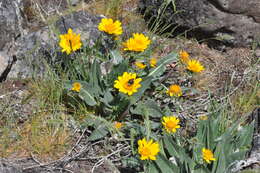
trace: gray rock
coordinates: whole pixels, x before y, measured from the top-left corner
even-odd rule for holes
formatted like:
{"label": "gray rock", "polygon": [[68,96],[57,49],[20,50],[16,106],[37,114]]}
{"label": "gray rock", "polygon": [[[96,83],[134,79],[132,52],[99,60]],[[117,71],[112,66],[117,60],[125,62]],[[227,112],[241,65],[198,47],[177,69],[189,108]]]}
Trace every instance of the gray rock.
{"label": "gray rock", "polygon": [[[56,63],[58,58],[61,57],[61,49],[58,45],[59,40],[59,36],[55,31],[55,34],[50,27],[46,26],[35,32],[30,33],[20,37],[15,41],[11,42],[6,45],[10,49],[0,52],[0,61],[2,61],[2,64],[8,64],[12,59],[14,54],[17,59],[16,63],[12,67],[12,71],[8,74],[8,78],[25,78],[35,76],[42,76],[46,73],[45,65],[46,63],[51,64]],[[88,14],[82,11],[79,11],[63,17],[57,20],[55,26],[58,32],[62,34],[66,33],[68,28],[72,28],[74,32],[81,34],[81,38],[83,42],[83,45],[94,43],[99,37],[101,33],[98,31],[97,26],[100,21],[100,17]],[[0,66],[0,77],[1,75],[1,71],[4,71],[4,68]]]}
{"label": "gray rock", "polygon": [[[56,22],[56,26],[62,34],[66,33],[69,28],[72,28],[76,33],[80,33],[83,41],[86,41],[87,39],[93,41],[97,40],[101,33],[98,31],[97,27],[102,17],[91,15],[83,11],[79,11],[81,12],[76,12],[66,16],[62,17]],[[85,42],[86,44],[88,43],[86,42]]]}
{"label": "gray rock", "polygon": [[22,24],[23,22],[21,17],[20,8],[21,7],[23,6],[21,0],[0,0],[0,52],[5,47],[6,43],[11,42],[9,41],[16,38],[21,34],[22,30]]}
{"label": "gray rock", "polygon": [[40,30],[39,31],[30,33],[22,37],[19,37],[14,43],[12,47],[11,46],[11,51],[7,53],[9,56],[9,62],[13,55],[17,56],[17,60],[15,64],[13,64],[12,69],[8,75],[8,78],[23,78],[35,76],[42,76],[45,71],[45,68],[44,63],[53,61],[49,58],[56,56],[53,54],[55,54],[54,50],[56,46],[57,42],[56,37],[50,30],[48,27],[45,27]]}
{"label": "gray rock", "polygon": [[10,164],[0,160],[0,172],[3,173],[22,173],[21,169],[18,168],[12,165],[10,165]]}
{"label": "gray rock", "polygon": [[[197,0],[193,1],[187,0],[175,0],[175,7],[170,3],[161,18],[161,21],[166,25],[172,25],[172,27],[166,30],[174,29],[174,35],[177,35],[186,31],[193,30],[187,34],[200,39],[204,39],[216,37],[224,43],[236,46],[250,46],[255,41],[260,40],[260,0]],[[154,20],[162,10],[159,6],[168,1],[160,0],[141,0],[140,7],[141,10],[145,15],[146,20]],[[178,26],[177,29],[174,27]]]}
{"label": "gray rock", "polygon": [[0,52],[0,74],[2,74],[6,67],[7,67],[8,63],[6,60],[7,56],[8,57],[5,53],[6,52]]}

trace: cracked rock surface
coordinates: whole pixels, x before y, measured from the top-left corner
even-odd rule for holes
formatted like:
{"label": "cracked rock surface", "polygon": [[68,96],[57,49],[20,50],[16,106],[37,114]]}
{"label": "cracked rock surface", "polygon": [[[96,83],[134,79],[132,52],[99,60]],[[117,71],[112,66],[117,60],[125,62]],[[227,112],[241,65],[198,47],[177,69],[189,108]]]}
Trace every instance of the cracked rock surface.
{"label": "cracked rock surface", "polygon": [[[23,21],[17,11],[21,11],[23,8],[23,3],[15,0],[0,0],[0,71],[0,82],[8,78],[26,78],[34,75],[41,76],[44,74],[45,70],[44,63],[48,63],[53,64],[58,60],[54,58],[60,57],[61,52],[58,46],[59,37],[50,26],[41,27],[34,31],[30,31],[26,26],[28,25],[20,25]],[[55,27],[59,33],[64,33],[68,28],[72,28],[76,33],[80,33],[82,40],[89,40],[88,44],[95,41],[99,37],[100,33],[96,27],[100,20],[100,16],[91,15],[82,11],[78,11],[62,17],[58,18]],[[20,2],[20,5],[14,5]]]}
{"label": "cracked rock surface", "polygon": [[[234,46],[251,46],[253,42],[260,40],[260,0],[198,0],[194,1],[186,0],[175,0],[175,4],[170,3],[162,16],[161,21],[163,21],[164,25],[172,25],[171,29],[175,28],[174,33],[176,35],[192,29],[192,31],[187,34],[198,39],[203,39],[216,37],[226,44]],[[146,20],[154,19],[159,13],[160,6],[167,1],[159,0],[140,0],[140,11],[145,14]],[[166,30],[170,32],[170,29]]]}
{"label": "cracked rock surface", "polygon": [[21,33],[21,26],[22,22],[20,16],[20,9],[17,9],[17,6],[23,6],[21,0],[0,0],[0,51],[2,51],[7,43],[19,36]]}

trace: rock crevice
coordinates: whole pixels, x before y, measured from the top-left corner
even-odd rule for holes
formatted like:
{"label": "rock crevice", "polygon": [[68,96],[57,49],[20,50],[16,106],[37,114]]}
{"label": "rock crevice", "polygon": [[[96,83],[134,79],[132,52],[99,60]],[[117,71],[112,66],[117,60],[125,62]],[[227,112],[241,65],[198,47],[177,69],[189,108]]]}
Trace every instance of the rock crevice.
{"label": "rock crevice", "polygon": [[[251,46],[255,42],[260,41],[260,1],[256,0],[246,1],[248,0],[198,0],[194,1],[186,0],[175,0],[176,11],[170,3],[162,15],[161,20],[164,26],[172,26],[165,32],[171,32],[173,36],[186,32],[189,37],[194,37],[199,40],[210,39],[214,38],[226,45],[231,45],[236,47],[245,46]],[[153,21],[157,17],[161,10],[163,5],[165,4],[163,0],[140,0],[140,11],[144,14],[147,21]]]}

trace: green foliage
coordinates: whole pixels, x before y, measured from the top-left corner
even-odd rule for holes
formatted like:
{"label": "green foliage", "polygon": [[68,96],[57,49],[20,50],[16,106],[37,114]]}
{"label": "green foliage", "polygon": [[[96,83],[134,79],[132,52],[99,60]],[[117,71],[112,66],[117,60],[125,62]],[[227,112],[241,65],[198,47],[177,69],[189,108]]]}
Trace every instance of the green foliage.
{"label": "green foliage", "polygon": [[[221,112],[213,113],[209,115],[207,120],[201,120],[196,124],[197,130],[195,135],[184,136],[179,133],[169,134],[163,128],[162,122],[163,117],[172,115],[172,109],[166,104],[163,109],[159,103],[162,102],[153,95],[157,91],[161,96],[165,91],[166,86],[160,81],[165,74],[167,64],[174,63],[178,66],[178,54],[174,52],[158,59],[156,66],[152,68],[148,61],[151,57],[152,53],[152,45],[142,53],[128,52],[122,53],[117,49],[118,43],[111,37],[109,42],[114,42],[113,49],[102,51],[105,48],[98,42],[92,47],[85,47],[83,50],[72,55],[74,57],[65,62],[66,73],[70,76],[68,81],[63,82],[64,90],[64,101],[67,105],[71,105],[75,111],[80,107],[84,107],[87,111],[92,113],[87,115],[81,125],[82,128],[88,128],[93,131],[87,140],[92,141],[99,140],[115,133],[115,128],[112,122],[119,121],[124,122],[125,128],[116,131],[122,139],[128,139],[132,150],[132,156],[122,162],[138,170],[151,173],[163,172],[190,173],[222,173],[229,171],[235,161],[243,159],[251,144],[253,131],[253,124],[246,125],[238,129],[240,122],[236,122],[232,124],[223,123],[225,119]],[[137,74],[137,78],[143,79],[140,83],[141,87],[131,95],[121,93],[118,89],[114,87],[115,81],[119,79],[125,72]],[[160,151],[156,156],[156,160],[146,160],[142,161],[137,157],[141,154],[138,148],[138,140],[143,138],[152,139],[158,143],[160,147]],[[202,148],[209,149],[216,160],[208,163],[203,159]],[[137,68],[133,65],[138,59],[145,63],[146,67],[142,69]],[[79,92],[72,90],[74,82],[80,83],[81,87]],[[129,79],[126,88],[132,85]],[[175,102],[180,104],[177,97]]]}
{"label": "green foliage", "polygon": [[[213,173],[230,172],[233,163],[238,160],[242,160],[245,156],[246,153],[250,148],[252,137],[254,127],[252,122],[249,126],[240,127],[238,123],[234,123],[231,127],[226,127],[225,131],[221,131],[221,128],[223,119],[222,115],[211,115],[208,120],[201,120],[198,124],[197,134],[190,140],[194,143],[183,145],[180,144],[181,136],[176,136],[166,135],[162,137],[163,143],[164,148],[167,154],[166,157],[167,160],[172,157],[174,157],[180,173],[185,172],[200,172],[204,173],[209,172]],[[214,157],[217,159],[212,164],[208,164],[203,160],[202,153],[202,148],[207,148],[214,152]]]}

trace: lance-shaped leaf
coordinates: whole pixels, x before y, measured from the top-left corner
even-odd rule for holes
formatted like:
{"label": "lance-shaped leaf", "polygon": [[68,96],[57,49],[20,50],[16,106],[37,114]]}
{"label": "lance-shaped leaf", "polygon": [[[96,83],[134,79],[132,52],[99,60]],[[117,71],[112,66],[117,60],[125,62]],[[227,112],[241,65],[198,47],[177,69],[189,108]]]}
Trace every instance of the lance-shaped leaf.
{"label": "lance-shaped leaf", "polygon": [[90,141],[92,141],[100,139],[104,137],[108,134],[108,130],[106,126],[102,125],[99,125],[91,134],[88,139]]}
{"label": "lance-shaped leaf", "polygon": [[160,172],[167,173],[165,172],[170,173],[177,173],[179,172],[179,168],[173,163],[170,161],[163,155],[159,153],[157,156],[157,160],[156,158],[155,162],[160,169],[162,171]]}
{"label": "lance-shaped leaf", "polygon": [[86,101],[84,102],[90,106],[93,106],[97,104],[97,102],[96,102],[94,97],[92,93],[91,93],[89,89],[84,87],[84,88],[81,89],[79,93],[79,97],[83,100]]}
{"label": "lance-shaped leaf", "polygon": [[92,94],[95,94],[97,96],[102,92],[101,83],[102,74],[101,73],[100,64],[98,64],[97,60],[94,60],[93,64],[91,64],[90,73],[90,79],[89,84],[91,88],[92,88],[94,93]]}
{"label": "lance-shaped leaf", "polygon": [[148,77],[150,76],[155,77],[160,75],[165,71],[166,67],[166,65],[174,61],[175,60],[177,60],[177,54],[175,53],[170,53],[170,54],[164,57],[159,60],[156,67],[154,68],[152,68],[152,69],[148,75]]}
{"label": "lance-shaped leaf", "polygon": [[111,54],[113,64],[117,65],[118,64],[122,62],[123,60],[123,58],[118,50],[113,50],[110,52],[110,56]]}
{"label": "lance-shaped leaf", "polygon": [[131,99],[131,103],[134,104],[141,98],[146,90],[147,89],[149,88],[152,81],[152,77],[146,77],[146,79],[145,77],[141,83],[141,88],[139,88],[137,93],[133,94],[132,98]]}

